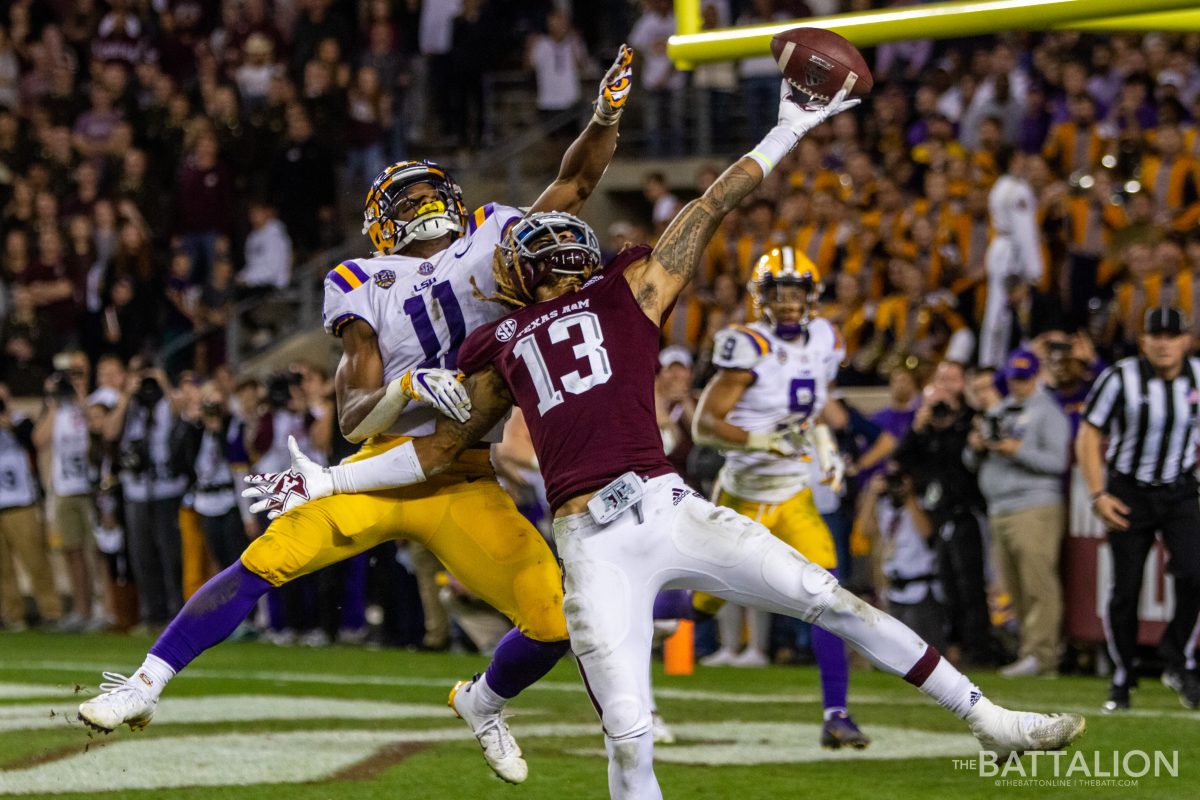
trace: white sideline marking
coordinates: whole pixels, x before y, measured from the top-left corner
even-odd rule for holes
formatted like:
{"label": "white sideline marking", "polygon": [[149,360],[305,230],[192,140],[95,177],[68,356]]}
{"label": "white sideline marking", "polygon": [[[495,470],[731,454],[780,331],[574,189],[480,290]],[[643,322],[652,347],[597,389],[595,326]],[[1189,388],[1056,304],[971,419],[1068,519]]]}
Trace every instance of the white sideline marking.
{"label": "white sideline marking", "polygon": [[[155,727],[159,725],[276,720],[311,720],[330,719],[373,720],[444,719],[451,712],[443,705],[422,705],[363,700],[325,698],[252,695],[210,695],[201,697],[178,697],[161,703],[152,723]],[[66,705],[56,702],[52,709],[44,704],[25,704],[0,706],[0,731],[53,728],[75,723],[78,707],[77,703]]]}
{"label": "white sideline marking", "polygon": [[[787,764],[832,761],[887,760],[943,757],[978,756],[980,744],[966,733],[943,733],[886,726],[869,725],[866,730],[873,742],[864,750],[843,749],[827,751],[819,746],[821,727],[814,724],[730,722],[720,724],[684,723],[671,725],[678,738],[689,740],[673,745],[656,745],[654,756],[656,762],[718,766],[758,764]],[[604,756],[603,750],[572,750],[572,754]]]}
{"label": "white sideline marking", "polygon": [[[392,744],[473,740],[465,725],[424,731],[306,731],[275,733],[197,735],[155,738],[130,737],[63,759],[20,770],[0,771],[0,795],[80,792],[111,791],[276,783],[299,783],[319,780],[372,756],[381,747]],[[599,724],[526,726],[521,733],[527,737],[599,736]]]}
{"label": "white sideline marking", "polygon": [[18,683],[0,683],[0,699],[17,699],[41,697],[56,697],[73,694],[73,686],[59,685],[45,685]]}

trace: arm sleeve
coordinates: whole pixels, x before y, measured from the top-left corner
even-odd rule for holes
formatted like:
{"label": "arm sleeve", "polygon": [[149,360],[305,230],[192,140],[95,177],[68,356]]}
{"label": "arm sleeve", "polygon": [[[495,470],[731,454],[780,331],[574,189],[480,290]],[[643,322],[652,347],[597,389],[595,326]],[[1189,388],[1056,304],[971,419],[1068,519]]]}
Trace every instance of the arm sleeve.
{"label": "arm sleeve", "polygon": [[379,331],[370,302],[369,278],[366,272],[353,260],[343,262],[329,272],[324,281],[324,296],[323,319],[325,330],[335,336],[340,336],[345,326],[355,319],[360,319],[368,323],[375,331]]}
{"label": "arm sleeve", "polygon": [[720,330],[714,338],[713,364],[722,369],[754,370],[769,351],[769,343],[764,337],[748,328],[737,326]]}
{"label": "arm sleeve", "polygon": [[1084,420],[1100,430],[1107,430],[1111,421],[1120,409],[1123,395],[1121,375],[1119,370],[1115,364],[1102,373],[1091,390],[1086,401]]}

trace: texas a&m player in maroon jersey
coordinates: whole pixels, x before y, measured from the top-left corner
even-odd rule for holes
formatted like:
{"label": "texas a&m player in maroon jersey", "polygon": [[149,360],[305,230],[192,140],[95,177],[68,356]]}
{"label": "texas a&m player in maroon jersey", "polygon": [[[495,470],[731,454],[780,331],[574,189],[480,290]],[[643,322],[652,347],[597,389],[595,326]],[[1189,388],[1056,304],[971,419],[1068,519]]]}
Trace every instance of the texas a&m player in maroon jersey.
{"label": "texas a&m player in maroon jersey", "polygon": [[[497,421],[515,400],[526,418],[555,515],[554,534],[564,573],[564,609],[573,650],[602,721],[609,755],[609,787],[612,798],[658,798],[662,796],[653,772],[649,667],[654,596],[664,588],[695,588],[731,601],[797,617],[842,636],[881,669],[903,677],[968,722],[985,749],[1000,752],[1060,749],[1084,731],[1083,717],[1008,711],[983,698],[980,690],[907,627],[840,588],[834,577],[750,519],[711,503],[685,485],[664,456],[655,419],[653,385],[661,325],[724,216],[744,199],[802,135],[833,114],[857,104],[840,94],[824,107],[799,106],[790,100],[786,85],[778,124],[755,150],[735,163],[700,197],[680,212],[654,248],[629,247],[600,270],[595,234],[579,219],[559,212],[531,214],[513,226],[494,259],[499,298],[518,310],[473,332],[461,347],[458,365],[465,372],[474,412],[466,424],[440,419],[435,433],[370,460],[323,469],[297,457],[292,468],[307,477],[311,493],[368,491],[424,480]],[[788,428],[773,435],[791,438],[799,434]],[[271,496],[270,485],[248,491]]]}

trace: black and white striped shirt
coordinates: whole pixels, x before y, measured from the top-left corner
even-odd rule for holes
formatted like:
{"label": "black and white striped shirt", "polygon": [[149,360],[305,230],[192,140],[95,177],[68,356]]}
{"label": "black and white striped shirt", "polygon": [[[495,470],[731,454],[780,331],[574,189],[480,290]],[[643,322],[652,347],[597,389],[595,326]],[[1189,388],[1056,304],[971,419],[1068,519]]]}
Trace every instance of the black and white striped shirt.
{"label": "black and white striped shirt", "polygon": [[1144,357],[1128,357],[1108,368],[1097,380],[1088,397],[1084,420],[1110,436],[1106,458],[1109,471],[1149,484],[1171,484],[1196,465],[1200,415],[1200,359],[1188,358],[1178,376],[1169,383],[1156,376],[1149,362]]}

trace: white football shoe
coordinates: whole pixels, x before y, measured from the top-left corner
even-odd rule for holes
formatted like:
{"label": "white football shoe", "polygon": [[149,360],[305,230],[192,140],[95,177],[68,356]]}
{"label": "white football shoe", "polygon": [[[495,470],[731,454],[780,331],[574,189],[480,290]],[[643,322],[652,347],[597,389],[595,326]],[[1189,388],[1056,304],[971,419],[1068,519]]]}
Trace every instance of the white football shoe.
{"label": "white football shoe", "polygon": [[699,659],[699,664],[706,667],[729,666],[734,664],[738,658],[738,654],[734,651],[725,648],[721,648],[709,655]]}
{"label": "white football shoe", "polygon": [[730,662],[730,666],[741,668],[762,668],[768,666],[770,662],[766,654],[754,647],[747,647]]}
{"label": "white football shoe", "polygon": [[458,681],[451,690],[447,703],[458,717],[464,720],[470,728],[481,746],[485,759],[497,776],[512,784],[522,783],[528,776],[528,767],[521,750],[504,719],[502,713],[491,713],[478,709],[475,700],[476,695],[471,691],[481,676],[477,675],[470,681]]}
{"label": "white football shoe", "polygon": [[129,678],[116,673],[104,672],[103,676],[107,681],[100,684],[101,694],[81,704],[79,708],[79,717],[87,726],[105,733],[111,732],[122,724],[127,724],[132,731],[141,730],[149,724],[155,712],[159,696],[152,690],[153,685],[152,678],[140,670]]}
{"label": "white football shoe", "polygon": [[673,744],[676,740],[676,736],[661,714],[656,709],[652,711],[652,736],[654,744]]}
{"label": "white football shoe", "polygon": [[1061,750],[1084,733],[1087,722],[1082,715],[1070,713],[1060,714],[1046,714],[1009,710],[994,704],[986,698],[980,698],[965,718],[983,750],[996,752],[998,759],[1005,759],[1012,752],[1021,753],[1032,750],[1041,751]]}

